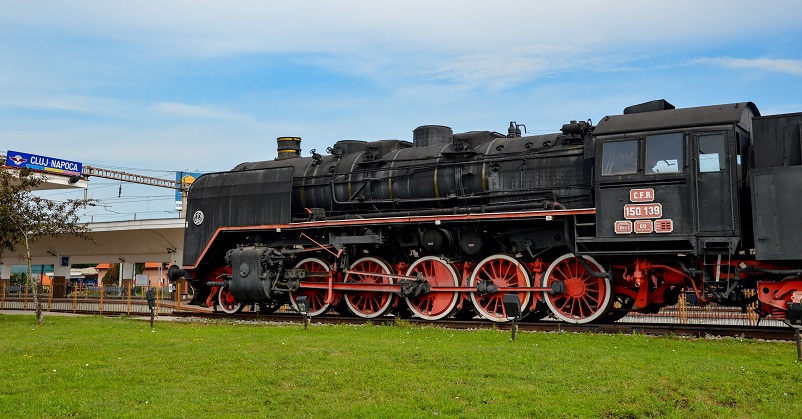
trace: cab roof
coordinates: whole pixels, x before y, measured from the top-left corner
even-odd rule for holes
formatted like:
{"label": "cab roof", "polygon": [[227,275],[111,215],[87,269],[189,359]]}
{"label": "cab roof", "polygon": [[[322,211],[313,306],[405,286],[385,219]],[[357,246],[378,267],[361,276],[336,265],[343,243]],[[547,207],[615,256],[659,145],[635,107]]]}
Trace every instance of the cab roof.
{"label": "cab roof", "polygon": [[594,131],[594,135],[602,135],[670,129],[674,129],[729,124],[740,124],[751,132],[751,121],[753,116],[761,116],[755,104],[751,102],[740,102],[738,103],[696,107],[639,112],[620,115],[606,116],[598,123]]}

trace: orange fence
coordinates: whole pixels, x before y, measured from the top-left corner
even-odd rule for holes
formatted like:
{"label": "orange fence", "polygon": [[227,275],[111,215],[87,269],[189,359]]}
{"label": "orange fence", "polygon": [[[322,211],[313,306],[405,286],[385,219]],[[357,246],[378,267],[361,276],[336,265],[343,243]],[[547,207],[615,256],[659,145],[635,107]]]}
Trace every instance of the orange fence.
{"label": "orange fence", "polygon": [[659,313],[647,314],[632,312],[619,321],[631,323],[652,323],[700,325],[704,324],[728,326],[786,326],[782,321],[768,318],[760,318],[755,311],[758,305],[756,301],[748,304],[745,310],[740,307],[724,306],[713,303],[702,306],[697,303],[696,295],[692,292],[685,292],[679,295],[678,304],[662,308]]}
{"label": "orange fence", "polygon": [[[55,296],[53,286],[40,286],[39,295],[43,310],[47,311],[62,312],[103,314],[150,315],[146,292],[152,287],[144,287],[128,285],[118,286],[107,286],[102,284],[98,286],[68,286],[64,295]],[[0,309],[13,310],[35,310],[32,286],[12,285],[0,284]],[[187,295],[181,292],[180,284],[176,284],[176,290],[172,292],[166,287],[154,287],[156,299],[155,312],[157,316],[160,314],[167,315],[180,308],[182,304],[186,304]]]}
{"label": "orange fence", "polygon": [[[66,296],[55,297],[51,287],[42,287],[40,294],[44,310],[64,312],[108,314],[132,314],[149,315],[150,313],[145,295],[149,287],[115,286],[100,286],[68,288]],[[681,293],[677,304],[662,308],[659,313],[647,314],[632,312],[619,321],[625,323],[698,324],[742,326],[785,326],[782,321],[770,319],[760,319],[754,311],[758,302],[751,303],[745,311],[738,307],[728,307],[715,304],[699,305],[693,292]],[[32,292],[29,287],[0,284],[0,309],[33,310]],[[165,287],[156,287],[156,314],[168,315],[175,311],[187,310],[188,295],[182,293],[181,284],[177,283],[174,293]]]}

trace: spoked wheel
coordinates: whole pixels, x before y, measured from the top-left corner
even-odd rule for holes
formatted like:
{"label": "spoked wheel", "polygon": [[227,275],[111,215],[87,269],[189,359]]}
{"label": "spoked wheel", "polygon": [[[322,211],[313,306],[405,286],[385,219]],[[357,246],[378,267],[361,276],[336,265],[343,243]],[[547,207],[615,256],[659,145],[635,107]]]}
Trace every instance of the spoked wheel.
{"label": "spoked wheel", "polygon": [[243,308],[243,304],[236,299],[227,286],[221,286],[218,292],[218,302],[222,311],[228,314],[234,314],[240,312]]}
{"label": "spoked wheel", "polygon": [[609,311],[601,321],[612,323],[625,317],[631,310],[634,305],[635,299],[629,295],[623,294],[615,294],[613,298],[612,305]]}
{"label": "spoked wheel", "polygon": [[[358,291],[349,291],[344,294],[344,299],[351,312],[360,317],[365,318],[373,318],[386,314],[391,305],[393,294],[386,292]],[[381,276],[371,275],[371,273],[389,274],[393,273],[390,267],[384,260],[374,257],[365,257],[353,262],[344,278],[344,283],[369,284],[393,284],[392,278]]]}
{"label": "spoked wheel", "polygon": [[[426,320],[438,320],[451,315],[459,300],[459,292],[431,292],[426,294],[405,299],[413,315]],[[406,275],[414,276],[419,272],[431,287],[454,287],[459,286],[459,275],[452,264],[436,256],[426,256],[414,262],[409,268]]]}
{"label": "spoked wheel", "polygon": [[[296,299],[300,296],[306,296],[308,301],[309,307],[308,316],[317,316],[325,313],[331,306],[325,302],[327,291],[318,289],[300,289],[302,290],[290,293],[290,300],[293,307],[297,311]],[[313,273],[328,273],[330,270],[329,266],[325,261],[318,258],[308,258],[299,262],[294,268],[304,269],[308,272]],[[307,282],[328,282],[328,277],[309,276],[303,280]]]}
{"label": "spoked wheel", "polygon": [[[588,323],[598,320],[606,315],[612,305],[613,296],[611,284],[609,278],[596,278],[590,275],[573,254],[565,254],[557,259],[550,265],[542,279],[542,287],[550,287],[554,281],[564,281],[566,293],[559,294],[543,293],[543,297],[552,313],[559,319],[570,323],[581,324]],[[605,271],[595,260],[589,257],[584,257],[588,264],[598,272],[604,273]]]}
{"label": "spoked wheel", "polygon": [[[530,275],[526,266],[512,256],[504,254],[498,254],[487,257],[478,264],[472,273],[469,282],[470,287],[477,287],[483,280],[485,285],[494,285],[498,287],[531,287]],[[477,313],[484,318],[496,322],[508,322],[507,314],[503,304],[503,296],[506,292],[497,292],[481,295],[477,292],[472,292],[470,296]],[[521,305],[522,312],[528,307],[531,294],[527,292],[517,292]]]}

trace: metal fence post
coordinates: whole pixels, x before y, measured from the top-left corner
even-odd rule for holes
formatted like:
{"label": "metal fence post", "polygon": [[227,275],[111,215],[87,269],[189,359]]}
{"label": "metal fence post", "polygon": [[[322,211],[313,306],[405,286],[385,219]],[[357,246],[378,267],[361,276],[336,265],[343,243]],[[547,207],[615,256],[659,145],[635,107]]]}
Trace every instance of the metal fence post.
{"label": "metal fence post", "polygon": [[99,286],[100,293],[99,300],[99,312],[102,316],[103,304],[103,300],[105,292],[105,287],[101,280]]}
{"label": "metal fence post", "polygon": [[77,307],[77,291],[76,287],[73,287],[72,291],[73,293],[73,314],[75,314]]}
{"label": "metal fence post", "polygon": [[181,282],[176,282],[176,303],[177,311],[181,311]]}
{"label": "metal fence post", "polygon": [[156,316],[158,316],[160,312],[160,301],[162,297],[162,287],[160,286],[156,288],[156,300],[155,304],[156,304],[155,310]]}
{"label": "metal fence post", "polygon": [[24,297],[23,306],[23,310],[27,310],[27,302],[29,285],[27,280],[25,284]]}
{"label": "metal fence post", "polygon": [[127,314],[130,315],[131,299],[131,285],[130,281],[127,285]]}
{"label": "metal fence post", "polygon": [[[759,318],[758,314],[756,310],[758,306],[758,301],[756,300],[747,305],[748,324],[751,326],[756,326],[758,322]],[[745,293],[747,298],[754,296],[756,292],[749,290]]]}
{"label": "metal fence post", "polygon": [[685,292],[680,293],[678,301],[679,321],[682,324],[687,324],[688,320],[687,311],[687,301]]}
{"label": "metal fence post", "polygon": [[0,282],[0,288],[2,292],[0,298],[0,309],[4,308],[5,299],[6,291],[6,287],[5,282]]}

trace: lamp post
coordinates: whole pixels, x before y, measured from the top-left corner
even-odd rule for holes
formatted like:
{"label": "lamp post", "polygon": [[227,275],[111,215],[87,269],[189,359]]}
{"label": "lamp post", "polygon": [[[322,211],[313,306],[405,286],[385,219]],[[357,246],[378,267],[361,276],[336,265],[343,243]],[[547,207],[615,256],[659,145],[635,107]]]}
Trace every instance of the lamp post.
{"label": "lamp post", "polygon": [[788,325],[795,329],[795,341],[797,349],[798,360],[802,362],[802,339],[800,336],[800,329],[802,329],[802,303],[796,303],[790,302],[787,304],[788,310],[788,317],[787,321]]}
{"label": "lamp post", "polygon": [[150,321],[150,326],[153,331],[154,324],[155,310],[154,312],[156,299],[155,296],[155,289],[149,288],[146,293],[146,297],[148,302],[148,308],[149,306],[151,316]]}
{"label": "lamp post", "polygon": [[516,339],[516,322],[521,312],[521,304],[517,294],[505,294],[502,301],[504,309],[507,319],[512,320],[512,325],[511,329],[512,339],[514,342]]}
{"label": "lamp post", "polygon": [[304,330],[308,330],[308,321],[309,323],[308,312],[309,308],[308,301],[308,296],[300,296],[296,298],[296,306],[299,313],[302,314],[304,321]]}

